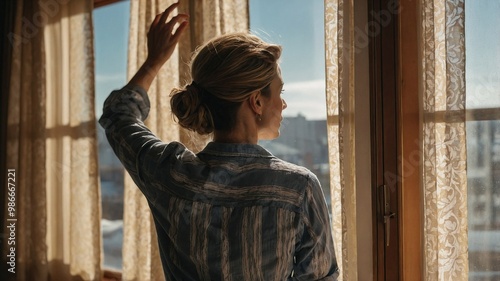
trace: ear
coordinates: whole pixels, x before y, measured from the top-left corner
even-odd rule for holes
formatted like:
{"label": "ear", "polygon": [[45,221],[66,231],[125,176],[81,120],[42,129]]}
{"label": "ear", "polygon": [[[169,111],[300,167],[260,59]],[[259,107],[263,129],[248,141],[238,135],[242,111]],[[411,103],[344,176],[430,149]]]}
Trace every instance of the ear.
{"label": "ear", "polygon": [[253,92],[248,99],[249,105],[254,114],[258,115],[262,115],[263,111],[264,100],[260,90]]}

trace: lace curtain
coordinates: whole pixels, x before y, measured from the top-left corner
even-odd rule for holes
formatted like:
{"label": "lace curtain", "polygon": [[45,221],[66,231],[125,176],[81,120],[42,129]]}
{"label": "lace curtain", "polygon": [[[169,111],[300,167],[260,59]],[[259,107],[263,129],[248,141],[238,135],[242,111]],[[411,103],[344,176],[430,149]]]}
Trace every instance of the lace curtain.
{"label": "lace curtain", "polygon": [[45,1],[26,0],[18,1],[13,41],[12,65],[9,98],[7,149],[7,168],[16,170],[16,219],[16,274],[17,280],[101,280],[100,190],[98,177],[96,131],[94,104],[94,86],[92,2],[81,0],[60,4],[56,1],[49,5]]}
{"label": "lace curtain", "polygon": [[[421,3],[420,8],[422,24],[421,28],[420,49],[422,66],[420,75],[421,79],[422,125],[422,178],[424,219],[423,232],[424,274],[426,280],[468,280],[467,233],[467,193],[465,127],[465,54],[464,27],[464,0],[426,0]],[[356,190],[354,158],[354,132],[355,124],[352,119],[355,108],[353,92],[353,20],[353,3],[340,0],[325,0],[325,29],[327,96],[327,122],[331,176],[331,190],[333,201],[332,228],[338,261],[341,272],[340,280],[358,280],[356,230]]]}
{"label": "lace curtain", "polygon": [[464,0],[424,0],[421,5],[421,42],[422,66],[420,75],[421,79],[423,110],[423,129],[422,133],[423,147],[423,180],[424,216],[423,246],[424,256],[424,275],[426,280],[468,280],[467,192],[465,116],[465,57]]}
{"label": "lace curtain", "polygon": [[357,269],[356,192],[354,138],[354,84],[351,83],[354,57],[354,43],[350,39],[354,33],[352,21],[354,13],[352,3],[341,0],[325,0],[325,7],[326,94],[327,110],[327,126],[329,151],[331,202],[332,210],[332,230],[337,260],[340,271],[339,280],[358,280]]}
{"label": "lace curtain", "polygon": [[[248,31],[248,9],[246,0],[231,1],[227,0],[207,0],[205,1],[181,1],[179,10],[190,14],[190,29],[183,35],[179,46],[170,59],[163,67],[148,92],[152,109],[148,118],[145,123],[159,138],[166,142],[179,140],[195,151],[202,149],[208,139],[181,129],[173,120],[170,108],[169,95],[172,88],[190,82],[190,75],[186,64],[190,61],[191,53],[199,44],[217,35],[229,32],[242,31]],[[144,197],[127,174],[125,180],[123,258],[123,280],[164,280],[164,275],[159,256],[156,233],[147,202]],[[147,54],[146,35],[154,16],[164,11],[174,0],[164,1],[146,0],[148,1],[131,1],[130,28],[128,56],[128,78],[132,77],[145,59]]]}

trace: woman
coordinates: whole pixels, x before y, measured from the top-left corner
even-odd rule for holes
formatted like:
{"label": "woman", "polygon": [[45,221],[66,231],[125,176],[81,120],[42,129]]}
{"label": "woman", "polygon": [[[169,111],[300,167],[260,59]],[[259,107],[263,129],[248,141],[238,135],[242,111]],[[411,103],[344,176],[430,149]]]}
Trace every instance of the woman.
{"label": "woman", "polygon": [[278,61],[282,49],[278,46],[266,43],[254,36],[245,34],[232,34],[215,38],[198,49],[191,64],[192,83],[184,88],[174,90],[171,99],[171,108],[180,125],[202,134],[213,134],[213,141],[196,155],[179,142],[163,143],[146,128],[143,122],[149,111],[147,91],[161,66],[168,60],[187,25],[188,15],[179,14],[166,21],[178,4],[174,4],[154,19],[148,34],[148,57],[144,64],[125,87],[112,93],[106,100],[100,123],[105,129],[109,142],[127,170],[148,201],[155,222],[164,272],[167,280],[335,280],[338,274],[331,235],[329,218],[323,194],[316,176],[307,169],[279,160],[257,144],[258,140],[276,138],[279,134],[282,110],[287,107],[280,96],[283,86]]}

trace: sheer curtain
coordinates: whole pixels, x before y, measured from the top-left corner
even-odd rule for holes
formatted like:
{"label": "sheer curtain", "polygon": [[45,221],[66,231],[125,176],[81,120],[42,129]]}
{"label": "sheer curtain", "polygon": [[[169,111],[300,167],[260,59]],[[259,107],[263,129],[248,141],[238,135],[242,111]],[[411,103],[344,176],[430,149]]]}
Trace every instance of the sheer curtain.
{"label": "sheer curtain", "polygon": [[17,7],[9,100],[7,147],[7,167],[16,170],[16,207],[17,223],[16,234],[17,280],[101,280],[100,198],[97,164],[96,130],[94,107],[94,82],[92,18],[92,1],[79,0],[63,4],[56,2],[48,4],[44,1],[26,0],[17,2]]}
{"label": "sheer curtain", "polygon": [[[219,34],[236,31],[248,31],[248,13],[247,0],[230,1],[226,0],[207,0],[205,1],[181,1],[180,10],[190,14],[190,30],[184,34],[179,46],[153,83],[148,93],[150,98],[152,109],[148,118],[145,123],[159,138],[166,142],[180,140],[195,151],[202,149],[208,139],[182,129],[173,121],[170,110],[169,95],[172,88],[191,82],[187,66],[193,50],[201,43]],[[127,173],[125,177],[124,231],[123,246],[123,280],[163,280],[164,276],[159,256],[156,233],[147,202]],[[131,1],[128,70],[128,78],[132,77],[145,59],[147,54],[146,35],[154,16],[162,12],[175,1],[171,0],[167,1],[148,0],[146,1]]]}
{"label": "sheer curtain", "polygon": [[[465,52],[464,29],[464,0],[427,0],[420,3],[421,21],[420,55],[422,63],[420,77],[421,81],[422,143],[422,179],[424,223],[422,231],[423,243],[425,280],[468,280],[467,233],[467,193],[465,127]],[[357,280],[358,276],[356,213],[356,187],[354,159],[355,149],[353,141],[355,125],[352,118],[356,107],[353,96],[354,80],[353,73],[353,1],[325,0],[325,26],[327,97],[327,123],[330,159],[332,203],[333,208],[332,227],[338,261],[341,272],[340,280]]]}
{"label": "sheer curtain", "polygon": [[354,12],[352,4],[348,1],[338,0],[325,0],[325,34],[327,123],[330,170],[330,180],[332,215],[332,230],[337,260],[340,271],[339,280],[358,280],[357,255],[356,202],[355,153],[354,140],[354,87],[353,78],[354,44],[353,37],[354,31],[353,18]]}
{"label": "sheer curtain", "polygon": [[51,271],[58,273],[62,280],[70,280],[70,276],[77,276],[86,280],[99,280],[101,263],[101,220],[100,185],[98,170],[94,91],[94,65],[92,11],[92,1],[76,0],[60,6],[49,21],[45,29],[47,99],[46,109],[47,139],[47,205],[49,206],[47,215],[49,255]]}
{"label": "sheer curtain", "polygon": [[422,66],[420,75],[422,88],[423,128],[422,134],[423,144],[423,182],[424,216],[423,243],[424,249],[424,275],[426,280],[468,280],[467,195],[465,109],[465,57],[464,0],[426,0],[421,3],[421,48]]}
{"label": "sheer curtain", "polygon": [[[124,208],[123,261],[122,280],[163,280],[163,272],[160,260],[156,237],[155,227],[149,211],[149,207],[145,198],[127,173],[125,173]],[[169,61],[165,64],[148,92],[151,104],[151,110],[148,118],[144,123],[160,138],[166,142],[179,140],[179,127],[174,123],[170,113],[169,93],[171,88],[178,85],[179,77],[178,70],[178,54],[176,50]],[[164,11],[173,1],[160,1],[149,0],[145,1],[130,1],[130,24],[127,75],[129,80],[145,60],[147,55],[147,42],[146,37],[150,24],[156,15]]]}

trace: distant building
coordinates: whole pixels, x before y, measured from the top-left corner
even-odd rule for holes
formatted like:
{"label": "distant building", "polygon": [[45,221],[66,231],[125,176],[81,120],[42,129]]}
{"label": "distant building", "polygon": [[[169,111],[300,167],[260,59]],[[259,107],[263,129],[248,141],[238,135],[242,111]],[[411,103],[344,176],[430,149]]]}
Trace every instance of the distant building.
{"label": "distant building", "polygon": [[100,125],[97,125],[98,152],[99,156],[99,167],[101,182],[102,219],[115,220],[123,219],[124,183],[124,169],[121,163],[114,153],[107,140],[104,131]]}
{"label": "distant building", "polygon": [[285,144],[275,141],[261,141],[260,144],[264,148],[269,151],[275,156],[285,161],[300,165],[302,165],[303,160],[302,159],[302,155],[301,151],[298,150]]}
{"label": "distant building", "polygon": [[297,149],[302,152],[302,161],[301,165],[311,167],[315,164],[319,164],[328,163],[328,150],[327,135],[326,120],[307,120],[304,115],[299,114],[295,117],[284,117],[281,128],[281,135],[276,141]]}
{"label": "distant building", "polygon": [[500,121],[497,120],[493,121],[473,121],[467,122],[467,156],[468,198],[468,207],[469,227],[472,229],[500,229]]}

